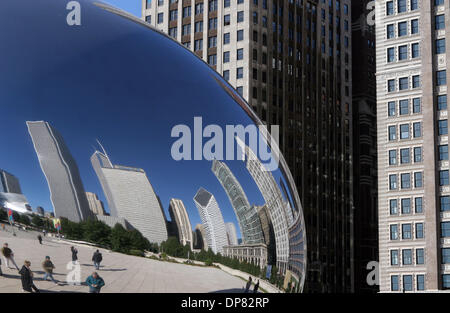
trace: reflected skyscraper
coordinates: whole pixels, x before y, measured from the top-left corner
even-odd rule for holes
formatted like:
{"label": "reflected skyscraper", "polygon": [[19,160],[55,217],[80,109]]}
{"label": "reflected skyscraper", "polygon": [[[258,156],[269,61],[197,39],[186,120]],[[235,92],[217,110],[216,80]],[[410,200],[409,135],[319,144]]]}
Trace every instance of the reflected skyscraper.
{"label": "reflected skyscraper", "polygon": [[0,192],[21,194],[22,193],[19,181],[15,176],[1,169],[0,170]]}
{"label": "reflected skyscraper", "polygon": [[286,269],[289,256],[289,246],[288,227],[293,221],[292,211],[287,209],[286,203],[283,200],[281,192],[271,172],[266,170],[264,166],[259,160],[256,155],[240,138],[236,137],[236,141],[246,156],[246,167],[259,189],[266,203],[265,204],[269,212],[275,234],[277,266],[283,273]]}
{"label": "reflected skyscraper", "polygon": [[79,222],[92,216],[77,165],[62,137],[56,129],[51,126],[48,122],[42,121],[28,121],[27,124],[29,133],[32,139],[36,153],[38,157],[40,165],[45,176],[50,190],[51,200],[56,217],[64,217],[75,222]]}
{"label": "reflected skyscraper", "polygon": [[227,165],[223,162],[214,160],[212,166],[212,171],[219,181],[224,189],[231,203],[237,218],[242,235],[244,244],[252,244],[263,243],[264,239],[260,221],[255,207],[250,206],[248,199],[242,187]]}
{"label": "reflected skyscraper", "polygon": [[31,207],[30,207],[26,198],[22,193],[19,181],[15,176],[1,169],[0,170],[0,207],[4,207],[21,213],[31,212]]}
{"label": "reflected skyscraper", "polygon": [[106,215],[106,211],[105,213],[103,202],[99,200],[97,195],[95,193],[87,192],[86,193],[87,198],[89,205],[89,207],[93,214],[98,215]]}
{"label": "reflected skyscraper", "polygon": [[238,245],[238,240],[235,226],[233,223],[229,222],[225,224],[228,238],[228,241],[229,245],[234,245],[232,246]]}
{"label": "reflected skyscraper", "polygon": [[172,222],[175,222],[180,243],[183,245],[189,245],[192,250],[193,248],[193,236],[192,229],[188,214],[182,200],[176,199],[170,199],[169,211]]}
{"label": "reflected skyscraper", "polygon": [[215,253],[222,253],[224,246],[228,245],[227,234],[223,217],[217,202],[214,196],[203,188],[200,188],[197,192],[193,199],[198,209],[201,218],[205,233],[207,245]]}
{"label": "reflected skyscraper", "polygon": [[129,223],[151,242],[160,243],[168,238],[166,223],[159,201],[152,186],[143,169],[117,165],[113,165],[106,153],[96,151],[91,157],[91,163],[97,175],[107,200],[111,213],[112,217],[124,218]]}

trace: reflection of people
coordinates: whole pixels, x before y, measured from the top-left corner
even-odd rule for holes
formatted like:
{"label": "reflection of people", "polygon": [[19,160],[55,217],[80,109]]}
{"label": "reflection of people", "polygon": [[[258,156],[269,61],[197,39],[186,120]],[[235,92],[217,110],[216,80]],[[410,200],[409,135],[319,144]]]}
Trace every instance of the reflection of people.
{"label": "reflection of people", "polygon": [[246,284],[246,287],[244,292],[247,293],[248,293],[252,282],[252,278],[250,276],[249,279]]}
{"label": "reflection of people", "polygon": [[10,248],[8,247],[8,243],[5,243],[3,246],[2,251],[5,261],[7,267],[10,268],[9,265],[10,260],[16,268],[18,271],[19,269],[17,265],[14,260],[14,254]]}
{"label": "reflection of people", "polygon": [[40,244],[42,245],[42,240],[43,240],[41,235],[39,234],[37,237]]}
{"label": "reflection of people", "polygon": [[43,278],[46,282],[47,278],[50,278],[53,283],[57,284],[57,281],[54,279],[53,274],[53,270],[55,267],[51,260],[49,256],[46,256],[44,262],[43,261],[42,266],[43,268],[45,273]]}
{"label": "reflection of people", "polygon": [[72,261],[74,265],[78,259],[77,254],[78,252],[76,248],[72,246],[71,249],[72,257]]}
{"label": "reflection of people", "polygon": [[259,279],[258,281],[255,285],[253,291],[253,293],[257,293],[259,288]]}
{"label": "reflection of people", "polygon": [[30,268],[31,264],[31,262],[29,261],[25,261],[24,264],[19,272],[21,276],[22,287],[24,291],[28,292],[32,292],[33,289],[37,294],[39,292],[38,288],[34,285],[33,280],[33,274]]}
{"label": "reflection of people", "polygon": [[95,268],[98,270],[99,270],[101,261],[102,261],[102,254],[98,251],[100,250],[96,250],[93,255],[92,260],[94,263]]}
{"label": "reflection of people", "polygon": [[101,288],[105,285],[104,280],[99,276],[97,272],[93,272],[91,276],[90,276],[86,279],[86,283],[89,287],[89,293],[100,293]]}

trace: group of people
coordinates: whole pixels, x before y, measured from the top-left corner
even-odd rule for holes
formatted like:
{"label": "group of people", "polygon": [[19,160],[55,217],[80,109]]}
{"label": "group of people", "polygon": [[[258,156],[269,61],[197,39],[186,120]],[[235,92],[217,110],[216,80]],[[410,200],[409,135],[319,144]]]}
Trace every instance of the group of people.
{"label": "group of people", "polygon": [[[252,284],[252,277],[249,277],[248,281],[247,281],[244,293],[248,293],[250,292],[250,288]],[[255,285],[254,285],[253,289],[253,293],[257,293],[259,288],[259,279]]]}
{"label": "group of people", "polygon": [[[14,259],[14,254],[8,243],[4,243],[1,251],[5,264],[8,269],[15,269],[9,265],[13,264],[21,277],[22,288],[24,292],[40,292],[34,283],[34,275],[31,269],[31,263],[29,260],[25,260],[23,266],[19,269]],[[101,288],[105,285],[104,280],[99,276],[97,272],[93,272],[90,276],[88,276],[85,282],[88,287],[90,293],[100,293]],[[55,284],[59,285],[59,283],[53,276],[53,271],[55,266],[51,260],[50,256],[46,256],[44,261],[42,263],[42,267],[44,271],[43,281],[47,281],[49,279]],[[102,261],[102,255],[98,249],[93,253],[92,260],[96,270],[100,270],[100,264]],[[72,261],[74,265],[78,260],[78,250],[73,246],[71,247]],[[2,267],[1,268],[2,263],[0,258],[0,276],[3,276]],[[39,234],[38,238],[41,245],[42,243],[42,237]]]}

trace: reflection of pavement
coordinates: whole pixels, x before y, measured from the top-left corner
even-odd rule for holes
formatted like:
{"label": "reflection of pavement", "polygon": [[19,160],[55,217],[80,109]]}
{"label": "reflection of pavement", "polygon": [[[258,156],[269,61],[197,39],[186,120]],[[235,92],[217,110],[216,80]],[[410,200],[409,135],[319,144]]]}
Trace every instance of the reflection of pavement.
{"label": "reflection of pavement", "polygon": [[[144,258],[125,255],[100,249],[103,256],[103,260],[99,275],[104,279],[106,284],[101,292],[125,292],[129,293],[150,292],[214,292],[226,290],[241,290],[245,284],[242,280],[218,269],[163,262]],[[83,285],[79,286],[72,286],[65,283],[67,273],[66,264],[71,260],[70,243],[58,242],[52,238],[45,237],[42,247],[36,238],[37,233],[30,232],[16,231],[17,236],[13,237],[11,232],[0,231],[0,246],[7,241],[14,253],[16,262],[20,267],[26,258],[32,262],[31,267],[35,275],[35,285],[44,292],[88,292],[87,287]],[[22,292],[20,277],[16,270],[8,269],[2,261],[2,269],[4,276],[0,278],[0,293],[11,292]],[[79,245],[77,248],[79,252],[78,256],[81,267],[81,281],[85,281],[86,277],[94,270],[91,260],[92,255],[96,248]],[[54,277],[63,283],[59,286],[49,281],[42,281],[43,272],[41,264],[46,255],[50,256],[56,267]]]}

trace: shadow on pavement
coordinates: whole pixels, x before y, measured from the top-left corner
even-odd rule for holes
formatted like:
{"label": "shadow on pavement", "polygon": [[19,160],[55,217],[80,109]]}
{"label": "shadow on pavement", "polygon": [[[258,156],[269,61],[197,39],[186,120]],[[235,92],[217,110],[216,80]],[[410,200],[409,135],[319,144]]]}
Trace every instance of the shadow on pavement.
{"label": "shadow on pavement", "polygon": [[244,293],[244,289],[240,288],[232,288],[234,289],[229,289],[219,290],[211,292],[209,293]]}

